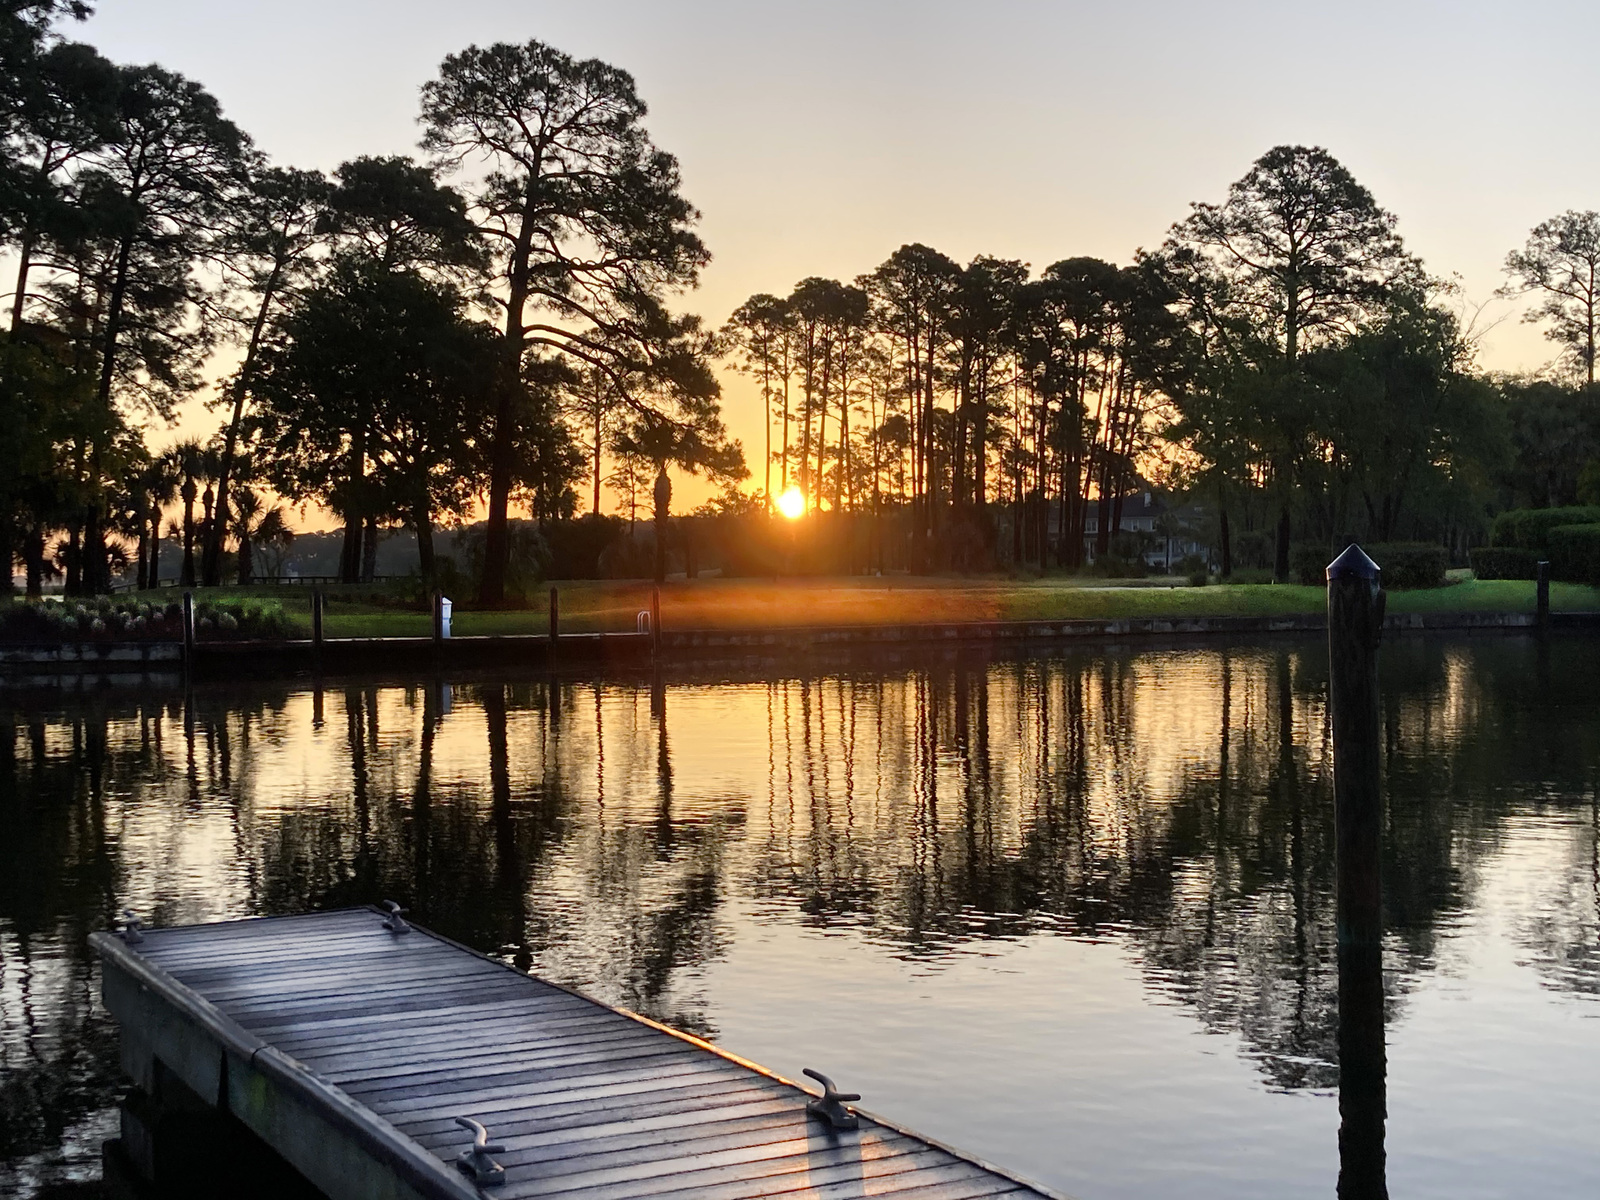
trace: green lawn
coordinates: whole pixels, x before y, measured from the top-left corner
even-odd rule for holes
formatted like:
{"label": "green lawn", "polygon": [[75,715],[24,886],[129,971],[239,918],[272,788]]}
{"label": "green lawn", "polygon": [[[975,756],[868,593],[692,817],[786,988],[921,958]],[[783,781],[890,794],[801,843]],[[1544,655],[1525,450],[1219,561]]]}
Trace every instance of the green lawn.
{"label": "green lawn", "polygon": [[[958,578],[860,578],[672,581],[662,591],[663,627],[679,629],[739,628],[951,621],[1184,616],[1267,616],[1319,612],[1325,605],[1323,588],[1262,584],[1171,587],[1149,581],[1111,581],[1052,578],[1028,581]],[[631,581],[577,581],[558,584],[563,632],[631,631],[637,611],[650,607],[650,585]],[[1440,588],[1390,593],[1390,612],[1533,612],[1535,602],[1532,582],[1463,580]],[[432,626],[428,613],[375,605],[369,596],[332,594],[325,609],[325,629],[329,637],[428,636]],[[547,633],[547,603],[542,592],[533,608],[519,611],[455,611],[452,632],[457,636]],[[292,587],[222,588],[202,595],[220,599],[278,599],[303,631],[309,633],[309,593]],[[1556,582],[1551,589],[1552,608],[1563,611],[1600,611],[1600,589]],[[162,589],[162,600],[175,599],[174,590]]]}

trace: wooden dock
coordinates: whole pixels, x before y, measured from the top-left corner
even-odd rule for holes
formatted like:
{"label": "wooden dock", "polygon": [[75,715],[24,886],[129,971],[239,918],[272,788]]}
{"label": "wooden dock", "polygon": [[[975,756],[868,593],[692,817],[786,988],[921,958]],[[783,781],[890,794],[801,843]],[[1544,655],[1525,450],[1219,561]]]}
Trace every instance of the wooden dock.
{"label": "wooden dock", "polygon": [[[607,1200],[662,1196],[700,1200],[838,1200],[875,1195],[924,1200],[1051,1196],[1049,1191],[877,1117],[836,1108],[843,1127],[808,1108],[814,1093],[702,1041],[527,975],[423,929],[370,908],[92,936],[103,965],[104,1003],[122,1027],[124,1066],[141,1090],[153,1094],[170,1075],[201,1101],[231,1115],[333,1200],[560,1197]],[[489,1150],[473,1154],[473,1135],[457,1118],[481,1122]]]}

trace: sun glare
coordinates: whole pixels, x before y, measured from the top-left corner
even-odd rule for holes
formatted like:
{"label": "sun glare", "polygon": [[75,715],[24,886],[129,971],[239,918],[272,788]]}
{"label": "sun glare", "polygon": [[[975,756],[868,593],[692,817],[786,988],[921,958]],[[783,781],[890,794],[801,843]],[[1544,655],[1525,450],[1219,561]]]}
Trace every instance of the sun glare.
{"label": "sun glare", "polygon": [[804,514],[806,507],[805,497],[798,487],[792,486],[779,495],[776,502],[779,512],[788,519],[797,519]]}

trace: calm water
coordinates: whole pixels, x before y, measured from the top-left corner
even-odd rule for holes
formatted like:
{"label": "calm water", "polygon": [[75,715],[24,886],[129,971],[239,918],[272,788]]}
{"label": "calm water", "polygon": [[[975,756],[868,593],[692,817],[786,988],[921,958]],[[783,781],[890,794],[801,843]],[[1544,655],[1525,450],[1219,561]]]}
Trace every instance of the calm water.
{"label": "calm water", "polygon": [[[923,667],[721,677],[465,680],[414,686],[209,686],[182,693],[0,691],[0,1195],[93,1179],[121,1084],[85,938],[126,905],[158,925],[400,898],[429,925],[494,954],[531,953],[535,971],[714,1040],[787,1075],[824,1068],[880,1112],[1082,1197],[1331,1197],[1338,1171],[1338,1066],[1329,735],[1321,644],[1076,651],[1024,661],[944,658]],[[1396,641],[1386,647],[1388,1180],[1397,1198],[1600,1195],[1600,809],[1600,646],[1590,641]]]}

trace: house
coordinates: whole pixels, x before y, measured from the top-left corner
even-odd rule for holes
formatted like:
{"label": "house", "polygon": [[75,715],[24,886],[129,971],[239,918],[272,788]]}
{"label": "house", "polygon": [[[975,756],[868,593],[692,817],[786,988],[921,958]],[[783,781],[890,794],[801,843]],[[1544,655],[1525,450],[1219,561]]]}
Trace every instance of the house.
{"label": "house", "polygon": [[[1169,571],[1185,557],[1197,556],[1210,563],[1211,547],[1202,537],[1204,510],[1199,504],[1174,505],[1166,495],[1141,480],[1139,489],[1124,495],[1121,502],[1120,520],[1113,534],[1135,535],[1140,542],[1143,560],[1148,568]],[[1084,533],[1084,562],[1092,564],[1095,560],[1095,549],[1099,531],[1098,505],[1092,505],[1086,515]]]}

